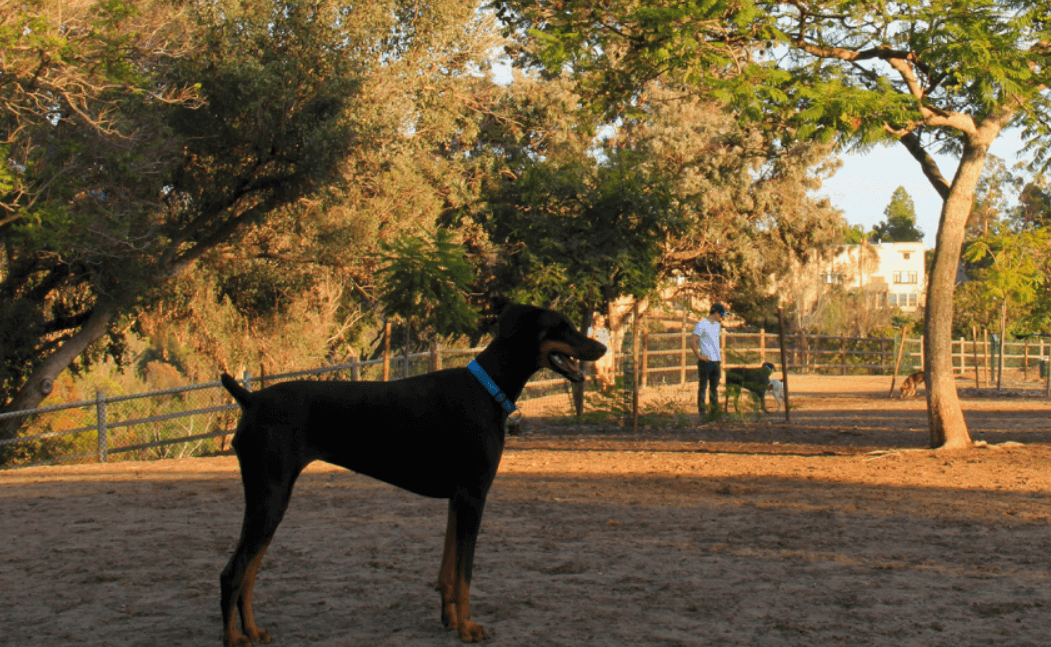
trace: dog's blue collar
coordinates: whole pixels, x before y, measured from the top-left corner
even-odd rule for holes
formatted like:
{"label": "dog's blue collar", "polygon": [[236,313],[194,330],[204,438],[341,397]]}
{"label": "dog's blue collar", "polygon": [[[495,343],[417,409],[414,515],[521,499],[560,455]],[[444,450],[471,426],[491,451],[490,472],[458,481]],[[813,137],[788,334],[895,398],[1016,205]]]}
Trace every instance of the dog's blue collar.
{"label": "dog's blue collar", "polygon": [[514,413],[517,409],[514,403],[503,393],[499,387],[478,363],[477,360],[472,360],[467,367],[501,406],[509,413]]}

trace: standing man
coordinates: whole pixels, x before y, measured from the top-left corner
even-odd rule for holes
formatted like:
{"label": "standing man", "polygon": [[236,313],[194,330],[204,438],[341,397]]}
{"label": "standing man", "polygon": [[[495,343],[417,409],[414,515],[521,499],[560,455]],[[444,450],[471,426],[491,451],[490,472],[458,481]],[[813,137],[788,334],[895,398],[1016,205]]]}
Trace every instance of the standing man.
{"label": "standing man", "polygon": [[[720,345],[721,323],[726,314],[726,309],[722,304],[716,303],[711,306],[709,316],[698,322],[693,331],[693,335],[690,340],[690,346],[698,360],[698,411],[702,417],[707,413],[713,416],[719,412],[719,402],[717,390],[721,375],[721,360]],[[705,390],[709,392],[709,404],[706,412],[705,405]]]}

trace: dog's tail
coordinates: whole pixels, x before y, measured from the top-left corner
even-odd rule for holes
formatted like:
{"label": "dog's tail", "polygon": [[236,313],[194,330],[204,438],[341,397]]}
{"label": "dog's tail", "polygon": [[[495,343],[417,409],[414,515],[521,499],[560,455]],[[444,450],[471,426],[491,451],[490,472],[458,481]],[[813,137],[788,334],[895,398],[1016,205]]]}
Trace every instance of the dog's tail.
{"label": "dog's tail", "polygon": [[243,409],[247,408],[251,401],[251,392],[244,388],[230,375],[223,373],[221,376],[221,382],[224,387],[234,398]]}

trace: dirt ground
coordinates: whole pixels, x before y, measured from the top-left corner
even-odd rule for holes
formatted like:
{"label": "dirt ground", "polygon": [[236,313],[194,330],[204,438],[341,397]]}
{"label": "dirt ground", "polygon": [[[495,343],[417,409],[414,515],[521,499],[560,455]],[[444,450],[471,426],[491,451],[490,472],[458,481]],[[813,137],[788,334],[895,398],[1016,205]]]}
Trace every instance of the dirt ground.
{"label": "dirt ground", "polygon": [[[614,426],[565,424],[530,415],[519,437],[510,439],[488,503],[475,566],[472,615],[490,631],[492,646],[597,645],[1048,645],[1051,618],[1051,400],[1012,393],[1002,396],[960,388],[972,437],[988,446],[955,453],[928,451],[924,401],[887,399],[888,378],[793,378],[791,424],[780,414],[699,425],[695,418],[633,433]],[[238,537],[242,502],[236,459],[221,457],[169,461],[37,468],[0,472],[0,645],[160,646],[221,644],[217,578]],[[304,475],[262,568],[256,589],[257,615],[279,646],[456,645],[459,639],[441,628],[435,582],[444,532],[445,502],[425,499],[337,468],[315,463]],[[661,394],[656,402],[691,401],[693,393]]]}

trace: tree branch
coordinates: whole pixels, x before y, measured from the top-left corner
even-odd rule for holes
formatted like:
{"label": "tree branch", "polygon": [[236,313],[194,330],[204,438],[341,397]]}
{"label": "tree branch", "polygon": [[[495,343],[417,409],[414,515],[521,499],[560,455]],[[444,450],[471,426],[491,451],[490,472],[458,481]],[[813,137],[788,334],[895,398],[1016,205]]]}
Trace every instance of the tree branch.
{"label": "tree branch", "polygon": [[948,198],[952,183],[942,175],[936,161],[926,150],[923,146],[915,132],[910,132],[900,137],[900,141],[914,158],[919,162],[922,171],[944,202]]}

